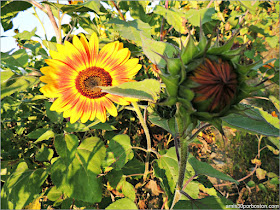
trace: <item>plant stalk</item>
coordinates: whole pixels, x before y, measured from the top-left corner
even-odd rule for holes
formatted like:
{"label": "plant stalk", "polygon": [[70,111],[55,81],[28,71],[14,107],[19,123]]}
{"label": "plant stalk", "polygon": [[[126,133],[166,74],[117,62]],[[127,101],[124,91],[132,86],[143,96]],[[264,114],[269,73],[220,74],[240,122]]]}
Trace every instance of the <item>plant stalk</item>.
{"label": "plant stalk", "polygon": [[152,151],[151,144],[151,139],[150,135],[149,130],[143,116],[137,103],[138,102],[131,102],[134,108],[137,115],[142,126],[143,127],[147,142],[147,148],[145,164],[145,168],[144,177],[143,176],[144,182],[147,178],[147,176],[149,172],[149,165],[150,155]]}

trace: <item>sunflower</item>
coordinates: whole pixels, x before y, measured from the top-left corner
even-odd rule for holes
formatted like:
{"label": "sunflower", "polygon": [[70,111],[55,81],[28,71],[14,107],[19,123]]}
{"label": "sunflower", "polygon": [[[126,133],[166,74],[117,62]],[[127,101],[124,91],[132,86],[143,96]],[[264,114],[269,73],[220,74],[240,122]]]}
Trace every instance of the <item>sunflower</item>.
{"label": "sunflower", "polygon": [[70,123],[75,123],[79,118],[83,124],[89,120],[99,119],[102,123],[106,121],[106,110],[113,116],[117,116],[117,110],[113,102],[122,105],[128,105],[129,103],[126,98],[102,92],[100,86],[116,86],[126,82],[132,81],[132,77],[135,76],[142,66],[138,64],[139,59],[135,58],[129,59],[131,53],[127,48],[123,48],[123,44],[117,41],[107,44],[99,51],[99,43],[97,35],[93,33],[88,41],[83,34],[80,38],[74,36],[72,44],[66,41],[64,45],[57,44],[57,51],[50,51],[51,58],[44,61],[49,65],[40,69],[44,76],[40,77],[41,82],[48,83],[39,90],[47,97],[56,99],[49,110],[63,112],[63,117],[66,118],[70,117]]}

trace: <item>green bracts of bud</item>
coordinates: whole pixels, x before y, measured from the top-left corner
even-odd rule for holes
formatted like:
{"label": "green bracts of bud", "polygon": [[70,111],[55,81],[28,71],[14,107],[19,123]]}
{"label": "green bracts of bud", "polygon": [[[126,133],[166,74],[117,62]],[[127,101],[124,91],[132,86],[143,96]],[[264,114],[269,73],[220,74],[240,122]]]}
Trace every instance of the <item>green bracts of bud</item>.
{"label": "green bracts of bud", "polygon": [[167,60],[166,58],[167,66],[168,70],[171,76],[181,75],[180,74],[180,73],[182,66],[182,62],[180,58],[168,58]]}
{"label": "green bracts of bud", "polygon": [[161,74],[159,75],[163,82],[165,83],[167,92],[169,96],[176,98],[178,94],[178,87],[180,76],[178,75],[176,76],[166,75]]}

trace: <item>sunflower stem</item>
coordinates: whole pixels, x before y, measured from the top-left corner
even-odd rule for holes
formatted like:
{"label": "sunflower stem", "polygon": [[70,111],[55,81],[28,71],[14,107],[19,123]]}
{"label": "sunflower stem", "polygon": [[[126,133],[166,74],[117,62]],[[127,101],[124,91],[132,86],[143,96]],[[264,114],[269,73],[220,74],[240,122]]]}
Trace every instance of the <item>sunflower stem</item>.
{"label": "sunflower stem", "polygon": [[145,163],[145,167],[144,178],[143,176],[144,182],[147,178],[147,176],[149,172],[149,165],[150,155],[152,151],[151,144],[151,139],[148,127],[146,121],[145,121],[143,116],[137,103],[138,102],[131,102],[137,115],[140,122],[142,126],[143,127],[147,142],[146,158]]}
{"label": "sunflower stem", "polygon": [[[178,162],[179,170],[178,174],[179,174],[174,196],[170,210],[171,209],[173,209],[176,203],[180,200],[181,196],[181,191],[182,191],[184,187],[183,187],[188,156],[188,146],[191,141],[195,138],[198,133],[197,131],[193,136],[192,134],[192,130],[197,126],[194,126],[192,122],[190,121],[186,123],[186,116],[184,112],[181,110],[183,110],[180,103],[176,103],[177,111],[175,115],[175,116],[178,128],[178,132],[179,136],[178,135],[180,146],[180,154],[178,158]],[[203,126],[204,129],[207,126]]]}
{"label": "sunflower stem", "polygon": [[122,20],[126,21],[126,20],[122,13],[116,4],[113,0],[109,1],[112,3],[118,12],[120,16],[122,19]]}

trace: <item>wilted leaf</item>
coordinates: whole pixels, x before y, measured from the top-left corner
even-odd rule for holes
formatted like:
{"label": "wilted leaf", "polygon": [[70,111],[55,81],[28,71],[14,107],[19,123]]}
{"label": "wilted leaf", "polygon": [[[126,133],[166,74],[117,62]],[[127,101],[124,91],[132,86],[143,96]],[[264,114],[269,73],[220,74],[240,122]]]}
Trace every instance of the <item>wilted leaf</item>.
{"label": "wilted leaf", "polygon": [[145,185],[145,189],[150,190],[150,193],[151,191],[152,195],[157,196],[159,196],[160,193],[164,193],[160,188],[160,187],[157,183],[156,181],[152,180],[151,180]]}
{"label": "wilted leaf", "polygon": [[267,173],[268,172],[260,168],[257,168],[256,171],[256,175],[259,180],[265,179]]}

